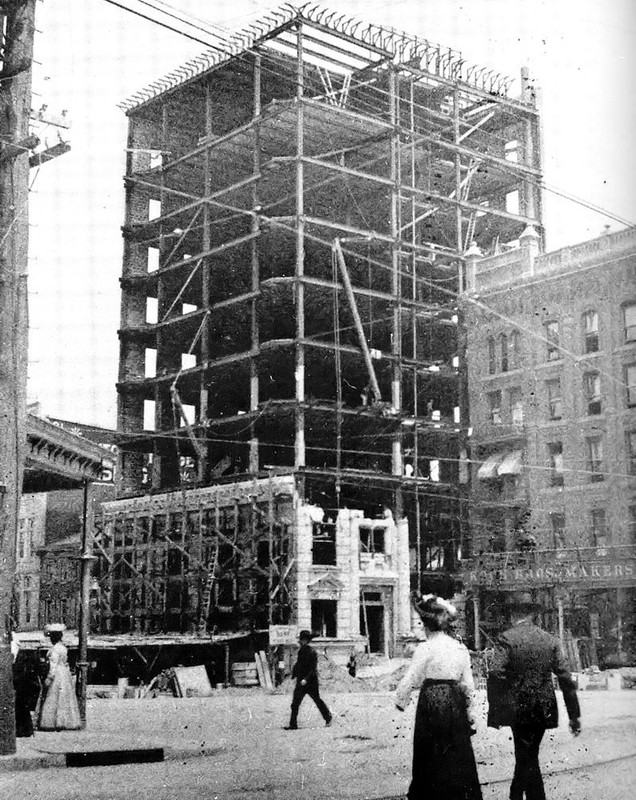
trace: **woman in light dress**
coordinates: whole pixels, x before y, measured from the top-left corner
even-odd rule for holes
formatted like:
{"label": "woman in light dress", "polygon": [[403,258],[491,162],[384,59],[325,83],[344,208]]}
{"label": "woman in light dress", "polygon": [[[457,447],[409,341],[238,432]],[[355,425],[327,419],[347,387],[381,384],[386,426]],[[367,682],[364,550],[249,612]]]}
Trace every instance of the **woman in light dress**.
{"label": "woman in light dress", "polygon": [[470,736],[476,731],[473,706],[474,686],[468,649],[449,634],[456,614],[455,606],[434,595],[426,595],[415,600],[414,605],[422,620],[427,638],[417,646],[408,670],[397,689],[395,702],[398,710],[405,710],[413,690],[420,689],[415,720],[412,773],[412,779],[407,796],[409,800],[483,800]]}
{"label": "woman in light dress", "polygon": [[52,645],[47,654],[48,666],[48,673],[44,683],[43,695],[38,717],[38,729],[46,731],[73,730],[81,728],[79,710],[69,667],[67,649],[62,642],[63,633],[65,626],[61,624],[53,624],[48,627],[47,632]]}

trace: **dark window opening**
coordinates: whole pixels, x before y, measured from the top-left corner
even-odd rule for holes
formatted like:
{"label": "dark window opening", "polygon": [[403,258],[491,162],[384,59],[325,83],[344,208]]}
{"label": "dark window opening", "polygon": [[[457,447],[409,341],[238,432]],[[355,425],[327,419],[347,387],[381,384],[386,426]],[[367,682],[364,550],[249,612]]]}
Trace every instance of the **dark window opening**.
{"label": "dark window opening", "polygon": [[583,313],[584,341],[584,349],[585,353],[597,352],[599,348],[598,313],[595,311],[591,310]]}
{"label": "dark window opening", "polygon": [[627,435],[627,448],[629,463],[629,473],[632,475],[636,475],[636,431],[629,431]]}
{"label": "dark window opening", "polygon": [[548,409],[550,420],[560,420],[562,417],[562,408],[561,385],[560,379],[557,378],[546,382],[548,397]]}
{"label": "dark window opening", "polygon": [[623,307],[624,320],[624,329],[625,341],[628,342],[636,341],[636,304],[631,304]]}
{"label": "dark window opening", "polygon": [[628,544],[636,545],[636,506],[630,506],[628,510],[629,515],[628,520]]}
{"label": "dark window opening", "polygon": [[548,448],[550,475],[550,484],[553,486],[564,486],[563,457],[563,449],[562,442],[553,442],[548,444]]}
{"label": "dark window opening", "polygon": [[320,599],[311,601],[311,628],[314,635],[331,638],[337,637],[337,600],[332,600]]}
{"label": "dark window opening", "polygon": [[520,364],[520,336],[515,330],[509,335],[508,350],[509,369],[512,370],[519,368]]}
{"label": "dark window opening", "polygon": [[591,525],[591,531],[592,545],[597,548],[597,555],[606,555],[605,549],[608,543],[608,534],[605,509],[592,509],[590,513]]}
{"label": "dark window opening", "polygon": [[385,529],[381,527],[360,526],[359,530],[361,551],[369,553],[385,553]]}
{"label": "dark window opening", "polygon": [[489,370],[489,374],[495,374],[497,370],[496,343],[494,338],[490,337],[488,340],[488,348]]}
{"label": "dark window opening", "polygon": [[547,348],[547,360],[550,361],[557,360],[561,358],[559,342],[559,323],[555,321],[546,323],[545,328],[545,333]]}
{"label": "dark window opening", "polygon": [[501,367],[501,371],[506,372],[508,371],[509,362],[508,361],[508,339],[507,335],[503,334],[500,337],[500,345]]}
{"label": "dark window opening", "polygon": [[312,528],[312,563],[316,565],[336,565],[336,524],[332,522],[328,522],[320,523],[314,522]]}
{"label": "dark window opening", "polygon": [[502,420],[501,415],[501,409],[502,395],[501,391],[497,390],[488,394],[489,414],[490,422],[494,424],[501,424]]}
{"label": "dark window opening", "polygon": [[369,652],[374,653],[385,653],[384,618],[384,607],[380,605],[367,605],[362,603],[360,609],[360,630],[362,635],[368,637]]}
{"label": "dark window opening", "polygon": [[627,405],[630,407],[636,406],[636,364],[631,364],[626,366],[625,371],[625,381],[627,389]]}
{"label": "dark window opening", "polygon": [[257,562],[258,566],[266,570],[269,566],[270,557],[269,552],[269,540],[262,540],[257,543]]}
{"label": "dark window opening", "polygon": [[596,373],[589,373],[584,376],[584,381],[588,415],[597,415],[601,413],[601,391],[600,376]]}
{"label": "dark window opening", "polygon": [[173,548],[168,551],[167,568],[168,575],[178,575],[182,572],[183,558],[183,554],[178,550]]}
{"label": "dark window opening", "polygon": [[603,461],[602,440],[598,437],[587,439],[588,453],[588,467],[589,477],[591,482],[600,482],[604,480],[603,469]]}
{"label": "dark window opening", "polygon": [[560,512],[554,512],[549,514],[553,540],[553,545],[555,549],[559,549],[565,547],[565,514]]}

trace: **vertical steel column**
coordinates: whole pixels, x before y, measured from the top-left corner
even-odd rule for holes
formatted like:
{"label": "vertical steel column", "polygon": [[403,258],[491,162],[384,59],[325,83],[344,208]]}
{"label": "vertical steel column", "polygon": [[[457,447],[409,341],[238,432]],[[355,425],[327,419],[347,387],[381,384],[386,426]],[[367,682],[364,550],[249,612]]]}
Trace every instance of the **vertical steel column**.
{"label": "vertical steel column", "polygon": [[474,648],[476,651],[480,649],[481,644],[480,621],[480,610],[479,606],[480,600],[480,596],[479,592],[476,588],[473,592],[473,608],[474,630]]}
{"label": "vertical steel column", "polygon": [[[200,303],[205,315],[200,340],[200,363],[206,365],[209,359],[209,320],[208,316],[210,312],[210,270],[209,257],[204,257],[201,266],[201,294]],[[206,198],[211,194],[210,160],[210,153],[212,130],[212,107],[210,86],[208,82],[206,86],[205,101],[205,134],[207,142],[204,159],[204,186],[203,193]],[[209,376],[205,367],[201,373],[199,395],[199,423],[204,426],[208,416],[209,393],[208,384]],[[203,207],[202,251],[207,252],[211,247],[210,206],[206,203]],[[199,450],[198,475],[199,480],[205,482],[207,479],[209,454],[209,447],[207,442],[201,443]]]}
{"label": "vertical steel column", "polygon": [[303,28],[300,19],[297,24],[297,79],[296,102],[297,107],[296,134],[296,258],[295,273],[296,334],[295,353],[295,397],[297,404],[295,412],[295,459],[294,464],[296,468],[304,466],[306,462],[305,439],[305,415],[302,406],[305,399],[305,355],[303,342],[305,334],[304,303],[304,286],[301,280],[304,274],[304,169],[302,160],[304,155],[304,115],[303,111],[304,85]]}
{"label": "vertical steel column", "polygon": [[[456,213],[456,247],[459,255],[461,255],[463,248],[462,213],[461,203],[462,199],[461,174],[461,155],[457,149],[454,157],[455,179],[455,198],[457,202],[455,207]],[[459,91],[456,88],[453,93],[453,140],[457,147],[460,143]],[[458,264],[458,290],[460,294],[463,290],[464,286],[463,265],[461,261]]]}
{"label": "vertical steel column", "polygon": [[[421,548],[421,505],[419,483],[419,429],[417,420],[419,411],[418,396],[418,360],[417,315],[415,305],[411,311],[412,327],[412,358],[414,363],[413,372],[413,416],[415,420],[413,431],[413,474],[415,481],[414,489],[415,493],[415,526],[416,542],[415,565],[418,591],[422,589]],[[415,247],[417,243],[416,224],[417,211],[414,192],[411,201],[411,215],[412,271],[412,301],[417,302],[417,257]],[[415,149],[414,79],[410,77],[410,119],[411,153],[410,167],[411,177],[411,188],[416,189],[415,172],[416,168]]]}
{"label": "vertical steel column", "polygon": [[[390,91],[389,95],[390,111],[390,119],[392,127],[390,161],[390,177],[393,185],[391,195],[390,224],[392,241],[391,250],[393,307],[392,322],[392,353],[393,357],[391,404],[396,413],[401,411],[401,312],[400,303],[401,287],[399,257],[399,211],[398,207],[400,192],[398,168],[399,144],[399,127],[397,99],[398,77],[395,68],[390,68]],[[394,436],[392,450],[392,475],[403,475],[401,433],[399,427]],[[397,504],[401,506],[401,496]],[[401,508],[397,513],[401,517]]]}
{"label": "vertical steel column", "polygon": [[[261,167],[261,148],[260,125],[261,103],[261,55],[256,52],[254,64],[253,137],[253,174],[259,175]],[[257,365],[257,355],[253,355],[250,360],[250,410],[252,414],[258,409],[259,399],[259,381]],[[253,238],[251,245],[251,290],[258,293],[260,286],[259,249],[258,238]],[[249,468],[251,473],[255,475],[259,469],[259,445],[256,433],[253,415],[250,421],[250,435]],[[258,297],[254,296],[251,302],[251,347],[254,354],[258,352],[259,340]],[[259,205],[259,190],[258,183],[254,181],[252,189],[252,208],[255,212]],[[251,231],[254,235],[258,234],[260,227],[260,219],[257,213],[252,215]]]}
{"label": "vertical steel column", "polygon": [[[523,205],[519,212],[526,216],[534,219],[536,215],[535,200],[535,190],[532,180],[524,180]],[[530,167],[534,167],[534,153],[533,126],[530,118],[526,118],[524,122],[524,163]]]}
{"label": "vertical steel column", "polygon": [[[163,450],[159,447],[156,435],[153,441],[153,458],[151,476],[151,485],[154,490],[165,485],[166,463],[168,456],[162,455]],[[161,434],[164,429],[165,412],[161,384],[155,382],[154,392],[155,404],[155,434]],[[160,374],[162,369],[168,369],[168,364],[163,362],[166,355],[163,344],[167,335],[160,327],[156,327],[155,345],[156,351],[156,375]],[[164,277],[159,275],[157,279],[157,298],[158,320],[161,320],[168,307],[168,301],[165,297]],[[167,151],[168,108],[167,103],[163,102],[161,108],[161,151]],[[164,264],[164,258],[166,254],[166,247],[163,234],[163,223],[159,225],[159,271]],[[161,171],[160,196],[160,214],[164,215],[166,211],[164,204],[166,196],[164,191],[165,173],[163,167]],[[174,429],[174,421],[170,427]],[[177,471],[180,469],[177,463]]]}

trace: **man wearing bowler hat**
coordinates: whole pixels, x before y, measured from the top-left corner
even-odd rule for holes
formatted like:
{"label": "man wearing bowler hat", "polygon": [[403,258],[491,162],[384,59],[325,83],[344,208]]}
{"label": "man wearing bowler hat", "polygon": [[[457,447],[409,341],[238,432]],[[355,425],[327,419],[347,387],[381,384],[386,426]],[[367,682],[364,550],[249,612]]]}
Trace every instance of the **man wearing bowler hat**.
{"label": "man wearing bowler hat", "polygon": [[320,698],[319,691],[317,667],[317,656],[314,650],[309,646],[312,636],[308,630],[302,630],[299,635],[299,641],[300,645],[296,662],[292,671],[292,678],[297,679],[292,699],[290,723],[286,730],[298,730],[297,720],[299,708],[306,694],[313,700],[324,719],[327,726],[331,724],[332,716],[324,701]]}

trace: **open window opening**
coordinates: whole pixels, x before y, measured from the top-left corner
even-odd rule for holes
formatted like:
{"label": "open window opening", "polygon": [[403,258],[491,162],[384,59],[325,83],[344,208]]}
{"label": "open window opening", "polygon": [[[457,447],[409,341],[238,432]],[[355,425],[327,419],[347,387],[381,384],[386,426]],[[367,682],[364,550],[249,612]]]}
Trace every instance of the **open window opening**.
{"label": "open window opening", "polygon": [[315,565],[336,565],[336,524],[333,522],[314,522],[312,526],[312,563]]}
{"label": "open window opening", "polygon": [[384,527],[360,526],[359,531],[361,552],[365,553],[380,554],[385,553],[385,537],[386,531]]}
{"label": "open window opening", "polygon": [[337,638],[337,600],[317,599],[311,601],[311,628],[314,635],[330,638]]}

